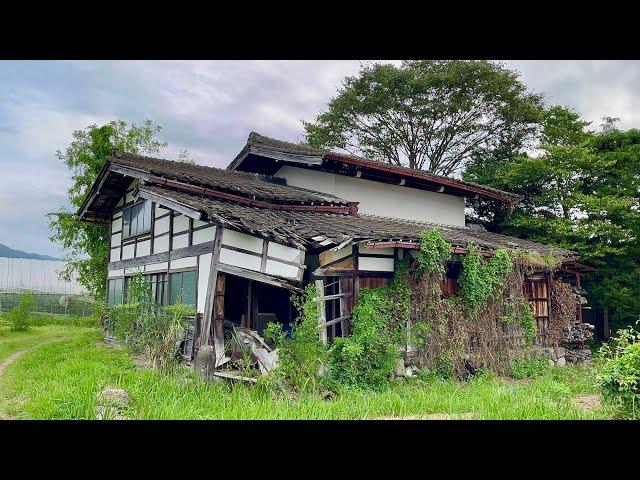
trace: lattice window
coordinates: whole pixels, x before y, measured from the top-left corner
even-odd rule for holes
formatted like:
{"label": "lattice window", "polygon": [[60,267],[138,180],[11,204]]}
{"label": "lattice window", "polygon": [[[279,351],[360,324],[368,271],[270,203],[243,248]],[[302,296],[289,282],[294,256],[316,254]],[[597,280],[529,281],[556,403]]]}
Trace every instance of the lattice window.
{"label": "lattice window", "polygon": [[525,290],[525,296],[532,304],[537,327],[537,333],[538,339],[544,336],[549,320],[549,289],[548,280],[545,276],[528,277],[524,283]]}

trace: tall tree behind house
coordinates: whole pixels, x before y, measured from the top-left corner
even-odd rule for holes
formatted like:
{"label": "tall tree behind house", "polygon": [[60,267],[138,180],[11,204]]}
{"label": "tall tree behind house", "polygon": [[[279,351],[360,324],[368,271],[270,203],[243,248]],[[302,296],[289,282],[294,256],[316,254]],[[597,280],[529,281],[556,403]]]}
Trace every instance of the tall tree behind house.
{"label": "tall tree behind house", "polygon": [[363,157],[444,175],[457,173],[473,151],[485,148],[494,149],[509,144],[521,144],[536,129],[541,109],[541,96],[530,92],[519,79],[519,74],[497,63],[485,61],[457,61],[406,61],[400,66],[377,64],[363,67],[358,76],[346,78],[336,97],[329,102],[326,110],[318,115],[314,122],[305,122],[306,140],[310,145],[320,148],[339,148]]}

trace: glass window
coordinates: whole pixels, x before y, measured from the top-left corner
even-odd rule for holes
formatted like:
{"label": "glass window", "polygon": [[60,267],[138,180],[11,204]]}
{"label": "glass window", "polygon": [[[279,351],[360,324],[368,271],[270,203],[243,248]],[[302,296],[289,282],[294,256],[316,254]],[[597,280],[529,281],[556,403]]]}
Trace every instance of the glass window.
{"label": "glass window", "polygon": [[151,280],[152,294],[155,302],[161,305],[166,305],[168,300],[167,295],[167,274],[155,274],[151,276]]}
{"label": "glass window", "polygon": [[108,296],[107,301],[109,306],[123,303],[123,278],[108,280]]}
{"label": "glass window", "polygon": [[170,304],[181,303],[189,304],[195,306],[196,288],[196,271],[189,271],[185,272],[174,273],[170,275],[171,292]]}
{"label": "glass window", "polygon": [[148,232],[151,228],[151,202],[144,200],[144,201],[126,208],[123,212],[123,238],[137,235]]}

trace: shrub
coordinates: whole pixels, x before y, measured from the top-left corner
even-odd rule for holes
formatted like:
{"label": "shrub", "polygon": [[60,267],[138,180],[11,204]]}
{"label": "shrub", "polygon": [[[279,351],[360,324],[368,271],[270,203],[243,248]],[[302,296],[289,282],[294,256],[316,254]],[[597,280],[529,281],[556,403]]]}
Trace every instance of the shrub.
{"label": "shrub", "polygon": [[613,339],[610,344],[603,345],[599,352],[602,362],[597,372],[596,383],[601,390],[604,398],[619,407],[623,415],[633,418],[638,418],[638,412],[640,401],[640,332],[630,328],[617,331],[617,338]]}
{"label": "shrub", "polygon": [[113,326],[113,334],[116,338],[136,352],[145,353],[156,368],[164,369],[173,365],[177,355],[180,342],[184,335],[186,317],[196,314],[190,305],[179,304],[163,307],[153,301],[149,279],[137,274],[130,282],[127,293],[128,303],[111,307],[108,313]]}
{"label": "shrub", "polygon": [[25,331],[29,329],[30,318],[35,310],[35,296],[29,291],[24,291],[19,298],[19,304],[11,310],[8,316],[12,331]]}
{"label": "shrub", "polygon": [[300,314],[293,324],[291,333],[288,337],[282,329],[281,325],[274,323],[268,323],[263,336],[273,341],[278,349],[278,367],[272,372],[290,387],[298,391],[310,391],[317,390],[320,385],[318,374],[326,364],[327,348],[319,339],[318,320],[319,296],[313,284],[309,284],[305,289],[302,295],[292,296],[292,302]]}
{"label": "shrub", "polygon": [[358,300],[352,311],[353,331],[351,336],[335,340],[331,353],[331,364],[329,379],[331,383],[363,388],[381,389],[387,385],[399,354],[398,346],[392,341],[388,326],[391,321],[385,289],[361,289]]}

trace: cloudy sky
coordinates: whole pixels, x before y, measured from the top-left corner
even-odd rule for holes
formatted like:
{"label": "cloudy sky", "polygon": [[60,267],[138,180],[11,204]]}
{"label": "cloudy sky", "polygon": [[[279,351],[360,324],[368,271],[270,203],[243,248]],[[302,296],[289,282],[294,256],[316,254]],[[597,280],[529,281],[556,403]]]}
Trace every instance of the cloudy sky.
{"label": "cloudy sky", "polygon": [[[163,127],[162,138],[170,144],[162,156],[174,159],[180,150],[187,149],[197,163],[225,167],[239,151],[251,131],[290,141],[301,141],[303,130],[301,120],[311,120],[335,93],[343,77],[357,72],[362,61],[70,61],[0,61],[0,242],[17,249],[58,256],[62,253],[48,239],[49,233],[44,214],[65,203],[65,193],[70,184],[69,173],[54,154],[68,145],[74,130],[116,119],[139,123],[148,118]],[[534,91],[546,93],[546,102],[573,107],[597,127],[603,115],[620,117],[620,128],[640,127],[640,61],[507,61],[507,65],[520,71],[524,82]]]}

